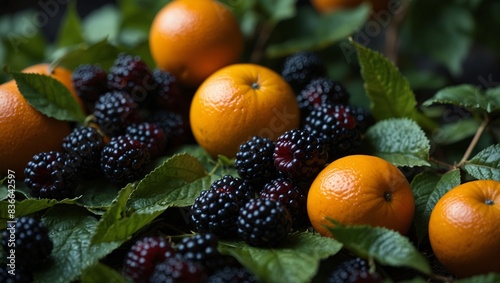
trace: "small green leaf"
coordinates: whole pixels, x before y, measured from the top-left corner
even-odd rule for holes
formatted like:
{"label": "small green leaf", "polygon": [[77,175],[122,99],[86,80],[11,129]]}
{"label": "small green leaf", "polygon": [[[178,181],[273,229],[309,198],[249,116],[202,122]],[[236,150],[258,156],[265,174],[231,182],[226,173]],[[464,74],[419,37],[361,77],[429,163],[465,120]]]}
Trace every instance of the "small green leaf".
{"label": "small green leaf", "polygon": [[397,166],[406,166],[410,167],[419,166],[429,166],[428,158],[430,147],[430,142],[420,127],[413,120],[402,118],[404,119],[389,119],[378,122],[373,126],[369,128],[366,134],[366,138],[373,148],[373,154],[387,160]]}
{"label": "small green leaf", "polygon": [[60,65],[66,67],[70,69],[74,69],[83,64],[99,64],[102,68],[107,69],[111,66],[118,55],[120,51],[117,47],[109,43],[108,39],[104,39],[91,45],[83,44],[80,45],[75,48],[68,50],[55,59],[53,65]]}
{"label": "small green leaf", "polygon": [[500,111],[500,87],[496,87],[494,88],[490,88],[486,90],[485,94],[487,102],[486,111],[489,113]]}
{"label": "small green leaf", "polygon": [[80,17],[78,15],[76,7],[76,1],[71,1],[67,7],[66,12],[62,20],[62,24],[60,26],[57,37],[56,46],[60,48],[63,47],[81,43],[85,41],[82,35],[82,30],[80,21]]}
{"label": "small green leaf", "polygon": [[412,244],[409,239],[392,230],[380,227],[363,226],[359,225],[351,226],[345,226],[335,222],[332,219],[332,226],[328,228],[334,238],[343,244],[345,248],[364,258],[373,258],[381,264],[397,267],[409,267],[419,271],[425,274],[431,274],[432,270],[426,259]]}
{"label": "small green leaf", "polygon": [[71,205],[61,205],[53,207],[47,211],[42,220],[49,230],[49,236],[53,243],[52,260],[49,268],[44,268],[34,273],[35,282],[44,283],[63,283],[75,281],[85,269],[95,264],[104,257],[120,246],[121,242],[105,243],[97,245],[90,245],[91,238],[94,233],[97,226],[98,220],[82,207]]}
{"label": "small green leaf", "polygon": [[436,173],[431,171],[427,171],[416,176],[412,181],[411,186],[415,196],[415,210],[414,223],[416,231],[416,235],[420,243],[427,236],[428,230],[428,225],[431,213],[438,200],[447,192],[461,183],[459,169],[454,169],[441,176]]}
{"label": "small green leaf", "polygon": [[86,42],[98,42],[104,39],[108,39],[112,42],[116,42],[119,33],[119,29],[121,21],[121,17],[120,12],[116,5],[111,4],[107,4],[93,11],[84,18],[83,25],[83,35]]}
{"label": "small green leaf", "polygon": [[106,265],[98,263],[87,268],[82,272],[80,280],[81,283],[93,283],[97,282],[118,283],[125,283],[127,282],[120,273],[116,270]]}
{"label": "small green leaf", "polygon": [[94,213],[99,215],[104,213],[106,209],[110,207],[113,201],[117,197],[119,189],[115,186],[108,182],[106,182],[102,179],[94,179],[90,180],[82,180],[75,194],[75,195],[80,196],[76,203],[83,206]]}
{"label": "small green leaf", "polygon": [[[20,217],[29,215],[36,212],[49,208],[58,204],[72,204],[76,203],[77,199],[78,198],[72,199],[57,200],[53,199],[38,199],[30,198],[32,199],[27,199],[20,201],[15,201],[15,213],[16,217]],[[0,219],[5,219],[9,219],[8,211],[8,207],[10,203],[7,201],[0,201]],[[3,223],[0,224],[3,228],[4,227]]]}
{"label": "small green leaf", "polygon": [[441,145],[447,145],[455,143],[470,137],[474,135],[479,127],[478,121],[472,118],[464,118],[452,123],[445,124],[440,128],[436,129],[433,133],[433,141]]}
{"label": "small green leaf", "polygon": [[287,19],[292,18],[297,13],[296,8],[296,0],[259,0],[258,3],[259,6],[262,7],[265,14],[265,18],[270,20],[274,22],[278,22]]}
{"label": "small green leaf", "polygon": [[460,85],[447,87],[438,91],[433,97],[427,100],[423,104],[423,106],[429,106],[435,104],[450,104],[458,106],[463,107],[471,111],[482,111],[489,112],[498,108],[493,105],[496,102],[488,101],[487,97],[482,93],[480,89],[472,85]]}
{"label": "small green leaf", "polygon": [[500,282],[500,273],[487,273],[489,274],[478,275],[467,278],[461,279],[454,281],[456,283],[495,283]]}
{"label": "small green leaf", "polygon": [[79,122],[83,122],[85,118],[85,115],[79,104],[67,88],[59,81],[49,76],[40,74],[12,72],[11,74],[15,79],[19,89],[28,102],[32,106],[42,113],[50,117],[60,120]]}
{"label": "small green leaf", "polygon": [[310,7],[303,7],[297,11],[297,15],[290,19],[279,23],[276,27],[272,35],[274,38],[265,51],[267,56],[271,58],[283,57],[299,51],[325,48],[348,37],[360,29],[369,17],[370,7],[369,5],[364,4],[354,9],[342,10],[331,13],[319,15],[315,10]]}
{"label": "small green leaf", "polygon": [[479,152],[478,154],[464,164],[463,169],[468,173],[474,177],[481,180],[493,180],[500,181],[500,142],[499,144],[495,144],[488,147]]}
{"label": "small green leaf", "polygon": [[235,257],[240,263],[251,271],[260,281],[269,283],[280,282],[300,283],[310,282],[316,273],[319,267],[320,261],[330,256],[334,255],[341,250],[342,245],[333,239],[308,232],[298,232],[289,235],[288,239],[283,242],[281,247],[277,248],[259,248],[250,246],[243,242],[238,242],[220,241],[219,249],[223,254],[227,254]]}

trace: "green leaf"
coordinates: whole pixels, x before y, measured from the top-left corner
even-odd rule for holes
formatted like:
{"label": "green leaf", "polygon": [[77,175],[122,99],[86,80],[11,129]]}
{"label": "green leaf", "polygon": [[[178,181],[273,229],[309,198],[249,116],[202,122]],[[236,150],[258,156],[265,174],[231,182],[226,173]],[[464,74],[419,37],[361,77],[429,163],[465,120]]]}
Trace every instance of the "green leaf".
{"label": "green leaf", "polygon": [[500,181],[500,142],[499,144],[495,144],[488,147],[479,152],[478,154],[464,164],[463,169],[468,173],[474,177],[481,180],[493,180]]}
{"label": "green leaf", "polygon": [[321,49],[332,45],[348,37],[360,29],[369,17],[370,5],[363,4],[354,9],[344,10],[326,14],[319,15],[315,10],[310,7],[303,7],[299,9],[297,15],[291,19],[279,23],[272,34],[273,38],[265,51],[267,56],[271,58],[283,57],[299,51],[315,49]]}
{"label": "green leaf", "polygon": [[84,42],[84,39],[82,35],[82,30],[79,16],[77,12],[76,5],[76,1],[71,1],[67,7],[66,12],[62,20],[62,24],[60,26],[57,37],[56,46],[59,48],[72,45],[77,44]]}
{"label": "green leaf", "polygon": [[85,269],[82,273],[80,282],[83,283],[108,282],[106,283],[125,283],[127,282],[120,273],[116,270],[106,265],[99,263],[97,263]]}
{"label": "green leaf", "polygon": [[115,186],[108,182],[102,179],[94,179],[90,180],[81,180],[78,188],[74,195],[79,196],[77,203],[83,206],[95,214],[101,215],[110,207],[113,201],[117,197],[119,189]]}
{"label": "green leaf", "polygon": [[428,225],[431,213],[438,200],[447,192],[461,183],[459,169],[454,169],[441,176],[436,173],[431,171],[427,171],[416,176],[411,182],[411,186],[415,196],[415,210],[414,223],[419,244],[427,236],[428,230]]}
{"label": "green leaf", "polygon": [[100,41],[90,45],[86,44],[82,44],[73,49],[67,50],[62,54],[58,57],[54,59],[54,63],[51,65],[60,65],[66,67],[70,69],[74,69],[83,64],[99,64],[102,68],[107,69],[111,66],[118,55],[120,51],[117,47],[109,43],[108,39],[104,39]]}
{"label": "green leaf", "polygon": [[264,10],[265,18],[273,22],[278,22],[287,19],[291,18],[296,15],[297,11],[296,10],[296,0],[259,0],[258,5]]}
{"label": "green leaf", "polygon": [[487,107],[486,111],[489,113],[500,111],[500,87],[496,87],[494,88],[490,88],[486,90],[485,94],[487,102]]}
{"label": "green leaf", "polygon": [[78,103],[68,89],[59,81],[49,76],[40,74],[12,72],[12,75],[16,81],[19,89],[28,102],[32,106],[42,113],[50,117],[60,120],[79,122],[83,122],[85,118],[83,111]]}
{"label": "green leaf", "polygon": [[[460,85],[447,87],[438,91],[433,97],[427,100],[423,104],[423,106],[428,106],[439,103],[440,104],[450,104],[462,107],[467,109],[471,111],[484,111],[490,113],[495,110],[498,110],[498,106],[496,101],[492,98],[488,99],[488,97],[483,94],[480,89],[475,86],[466,84]],[[492,93],[497,94],[493,90],[490,94]]]}
{"label": "green leaf", "polygon": [[[56,200],[54,199],[36,199],[30,198],[32,199],[27,199],[20,201],[15,201],[15,213],[16,217],[20,217],[29,215],[36,212],[49,208],[58,204],[72,204],[76,203],[77,198],[73,199]],[[9,201],[0,201],[0,219],[5,219],[9,219],[8,209]]]}
{"label": "green leaf", "polygon": [[373,258],[381,264],[397,267],[409,267],[419,271],[425,274],[432,274],[431,268],[425,257],[413,246],[409,239],[392,230],[381,227],[375,227],[358,225],[352,226],[346,226],[336,223],[332,219],[332,226],[328,228],[336,240],[342,243],[345,248],[364,258]]}
{"label": "green leaf", "polygon": [[242,242],[238,242],[220,241],[219,249],[223,254],[227,254],[236,258],[240,263],[251,271],[260,281],[269,283],[278,282],[289,282],[291,283],[310,282],[316,273],[319,267],[320,261],[330,256],[334,255],[341,250],[342,245],[333,239],[308,232],[296,232],[298,233],[289,234],[288,239],[283,242],[281,247],[277,248],[259,248],[250,246]]}
{"label": "green leaf", "polygon": [[435,129],[437,124],[416,110],[417,101],[414,94],[407,79],[401,74],[396,66],[379,52],[369,49],[355,42],[351,42],[357,50],[359,62],[361,67],[361,74],[364,80],[364,85],[365,91],[371,101],[371,111],[373,115],[377,120],[381,120],[391,118],[408,118],[413,119],[423,127],[429,129]]}
{"label": "green leaf", "polygon": [[121,18],[120,12],[116,5],[111,4],[107,4],[95,10],[86,16],[83,22],[83,35],[86,42],[98,42],[104,39],[108,39],[112,42],[116,42],[117,40],[120,28]]}
{"label": "green leaf", "polygon": [[403,118],[401,119],[389,119],[378,122],[367,130],[366,135],[367,140],[373,148],[373,154],[382,158],[392,163],[397,166],[406,166],[410,167],[419,166],[430,166],[428,159],[430,147],[430,142],[420,127],[413,121],[409,119]]}
{"label": "green leaf", "polygon": [[93,216],[88,214],[87,210],[81,207],[73,205],[60,205],[52,208],[45,214],[42,220],[49,230],[49,235],[53,243],[52,260],[50,266],[34,273],[35,282],[44,283],[62,283],[75,281],[85,269],[95,264],[104,257],[120,246],[121,242],[105,243],[97,245],[90,245],[91,238],[97,226],[98,220]]}
{"label": "green leaf", "polygon": [[500,282],[500,273],[487,273],[489,274],[478,275],[467,278],[461,279],[454,281],[456,283],[495,283]]}
{"label": "green leaf", "polygon": [[476,132],[480,125],[476,119],[470,118],[464,118],[452,123],[445,124],[440,128],[433,132],[432,137],[433,141],[441,145],[447,145],[452,144],[473,136]]}

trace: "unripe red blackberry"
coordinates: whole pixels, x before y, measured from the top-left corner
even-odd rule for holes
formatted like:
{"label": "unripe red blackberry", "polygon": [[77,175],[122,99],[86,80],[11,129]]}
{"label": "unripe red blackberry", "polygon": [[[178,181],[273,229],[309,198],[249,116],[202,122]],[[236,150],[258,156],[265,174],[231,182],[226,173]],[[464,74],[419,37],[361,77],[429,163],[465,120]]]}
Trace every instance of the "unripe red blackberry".
{"label": "unripe red blackberry", "polygon": [[378,273],[374,272],[370,272],[368,264],[366,260],[359,258],[354,259],[345,261],[335,268],[335,269],[329,277],[327,283],[359,283],[361,282],[366,283],[379,283],[383,281],[383,279]]}

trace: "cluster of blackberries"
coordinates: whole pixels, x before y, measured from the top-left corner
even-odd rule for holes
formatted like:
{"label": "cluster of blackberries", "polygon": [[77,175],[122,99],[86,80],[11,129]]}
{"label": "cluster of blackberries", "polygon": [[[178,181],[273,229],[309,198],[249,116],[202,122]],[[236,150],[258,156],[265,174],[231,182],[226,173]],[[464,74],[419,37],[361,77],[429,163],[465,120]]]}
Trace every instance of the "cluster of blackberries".
{"label": "cluster of blackberries", "polygon": [[324,141],[329,157],[329,161],[358,152],[362,143],[362,137],[367,128],[375,122],[368,110],[349,104],[350,94],[342,84],[328,77],[326,67],[316,53],[304,51],[292,55],[286,58],[281,71],[281,75],[292,87],[296,94],[297,101],[301,112],[301,128],[306,130]]}
{"label": "cluster of blackberries", "polygon": [[53,244],[48,234],[48,230],[44,224],[33,217],[25,216],[8,223],[6,229],[1,232],[1,244],[7,259],[7,263],[0,268],[0,282],[25,283],[33,282],[33,276],[32,272],[40,269],[43,265],[50,257],[53,248]]}
{"label": "cluster of blackberries", "polygon": [[134,243],[127,254],[124,262],[123,273],[134,282],[139,283],[145,282],[156,283],[171,282],[194,283],[205,282],[209,283],[220,282],[256,282],[256,280],[249,271],[233,262],[229,263],[224,256],[219,253],[218,248],[218,239],[214,234],[208,233],[199,233],[182,239],[176,245],[165,238],[157,236],[150,236],[141,238]]}
{"label": "cluster of blackberries", "polygon": [[368,262],[364,259],[360,258],[355,258],[346,260],[338,265],[329,276],[327,282],[330,283],[355,283],[359,282],[368,283],[379,283],[383,282],[383,277],[375,271],[371,271]]}
{"label": "cluster of blackberries", "polygon": [[108,73],[98,65],[81,65],[74,70],[72,80],[75,91],[84,103],[91,118],[85,125],[76,127],[62,142],[63,152],[42,152],[34,156],[25,169],[25,183],[31,190],[34,197],[61,199],[72,197],[78,182],[78,177],[90,178],[103,176],[114,185],[122,186],[143,176],[152,160],[166,154],[169,149],[193,141],[188,120],[191,95],[177,84],[174,76],[169,73],[158,69],[152,71],[141,58],[127,54],[119,54]]}

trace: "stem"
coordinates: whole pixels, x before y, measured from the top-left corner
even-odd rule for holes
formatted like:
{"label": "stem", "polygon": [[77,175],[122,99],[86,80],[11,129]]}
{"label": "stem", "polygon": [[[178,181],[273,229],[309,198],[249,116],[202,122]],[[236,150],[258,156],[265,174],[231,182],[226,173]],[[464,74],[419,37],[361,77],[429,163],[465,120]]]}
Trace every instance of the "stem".
{"label": "stem", "polygon": [[390,59],[396,66],[398,58],[399,32],[400,29],[407,12],[409,4],[409,1],[401,1],[401,10],[399,13],[395,14],[391,23],[387,29],[385,44],[385,53],[388,59]]}
{"label": "stem", "polygon": [[452,283],[453,281],[454,280],[450,277],[448,277],[440,275],[435,274],[431,274],[429,277],[434,280],[435,280],[447,283]]}
{"label": "stem", "polygon": [[450,170],[454,169],[455,167],[452,165],[442,161],[436,159],[432,157],[429,157],[429,161],[430,161],[436,164],[444,167]]}
{"label": "stem", "polygon": [[485,130],[489,122],[489,120],[487,116],[486,115],[482,122],[475,134],[464,155],[459,163],[456,167],[461,167],[469,158],[471,154],[478,142],[481,136]]}
{"label": "stem", "polygon": [[264,51],[263,52],[264,47],[268,40],[276,24],[275,23],[275,22],[270,21],[272,22],[265,22],[262,27],[259,33],[255,44],[250,57],[250,61],[254,63],[257,63],[261,61],[263,57]]}

